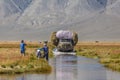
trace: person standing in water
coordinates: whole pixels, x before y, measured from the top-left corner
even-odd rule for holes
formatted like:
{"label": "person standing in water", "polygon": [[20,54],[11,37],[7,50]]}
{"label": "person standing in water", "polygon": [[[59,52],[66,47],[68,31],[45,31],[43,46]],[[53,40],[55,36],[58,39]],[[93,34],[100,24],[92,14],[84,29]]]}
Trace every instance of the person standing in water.
{"label": "person standing in water", "polygon": [[25,50],[26,43],[25,45],[24,40],[21,40],[20,47],[20,49],[21,55],[25,56],[25,52],[26,48]]}

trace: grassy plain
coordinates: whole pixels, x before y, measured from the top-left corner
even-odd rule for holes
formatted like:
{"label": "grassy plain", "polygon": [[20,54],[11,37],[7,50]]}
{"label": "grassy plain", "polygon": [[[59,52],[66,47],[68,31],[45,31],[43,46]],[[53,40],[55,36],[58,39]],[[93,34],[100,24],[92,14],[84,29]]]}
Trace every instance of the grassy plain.
{"label": "grassy plain", "polygon": [[103,64],[104,66],[108,68],[116,71],[120,71],[120,43],[118,42],[80,42],[80,44],[79,42],[75,48],[77,51],[77,55],[83,56],[96,59],[99,59],[99,62]]}
{"label": "grassy plain", "polygon": [[[35,55],[36,49],[43,46],[43,44],[38,43],[40,42],[35,42],[27,41],[26,44],[27,44],[26,49],[26,54],[25,56],[21,56],[19,47],[20,42],[18,41],[0,41],[0,74],[10,73],[11,74],[22,73],[27,72],[31,72],[46,73],[50,73],[52,69],[51,68],[51,67],[45,59],[41,58],[42,59],[37,59]],[[96,59],[99,59],[99,62],[103,64],[104,66],[108,68],[116,71],[120,71],[120,43],[118,42],[79,42],[75,47],[78,56],[83,56]],[[49,43],[49,48],[50,52],[49,56],[53,58],[52,49],[55,47],[50,44]]]}
{"label": "grassy plain", "polygon": [[42,59],[37,59],[35,55],[36,49],[43,46],[41,45],[43,44],[41,44],[37,42],[26,42],[27,46],[26,47],[26,54],[27,55],[23,56],[20,54],[20,50],[19,48],[20,42],[10,41],[9,42],[5,41],[1,41],[0,44],[0,74],[16,74],[28,72],[33,73],[35,72],[40,73],[50,73],[51,71],[51,67],[45,59],[41,58]]}

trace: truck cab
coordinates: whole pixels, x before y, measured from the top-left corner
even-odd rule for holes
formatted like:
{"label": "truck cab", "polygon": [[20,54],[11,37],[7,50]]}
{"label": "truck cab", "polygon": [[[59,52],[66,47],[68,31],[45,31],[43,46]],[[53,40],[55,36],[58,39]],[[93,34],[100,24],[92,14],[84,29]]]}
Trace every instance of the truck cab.
{"label": "truck cab", "polygon": [[73,44],[73,40],[71,39],[60,39],[57,47],[58,51],[65,52],[69,52],[73,51],[74,47]]}

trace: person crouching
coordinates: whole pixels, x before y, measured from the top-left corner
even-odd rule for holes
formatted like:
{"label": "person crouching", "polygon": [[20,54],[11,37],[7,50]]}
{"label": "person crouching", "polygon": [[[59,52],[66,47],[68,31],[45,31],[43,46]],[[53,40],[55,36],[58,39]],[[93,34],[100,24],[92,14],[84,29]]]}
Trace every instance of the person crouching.
{"label": "person crouching", "polygon": [[40,48],[39,49],[38,48],[36,52],[36,56],[39,60],[40,59],[42,54],[41,53],[42,49]]}

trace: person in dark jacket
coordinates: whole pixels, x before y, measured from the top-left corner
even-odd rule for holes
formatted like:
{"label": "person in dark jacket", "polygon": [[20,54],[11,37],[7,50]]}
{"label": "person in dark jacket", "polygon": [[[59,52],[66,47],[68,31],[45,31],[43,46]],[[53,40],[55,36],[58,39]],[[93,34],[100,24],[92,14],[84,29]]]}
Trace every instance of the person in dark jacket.
{"label": "person in dark jacket", "polygon": [[44,52],[44,57],[45,57],[48,62],[49,60],[49,46],[48,48],[47,44],[44,44],[43,50]]}

